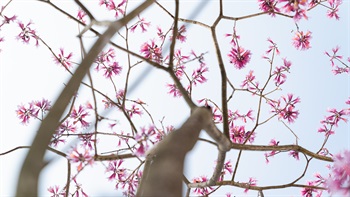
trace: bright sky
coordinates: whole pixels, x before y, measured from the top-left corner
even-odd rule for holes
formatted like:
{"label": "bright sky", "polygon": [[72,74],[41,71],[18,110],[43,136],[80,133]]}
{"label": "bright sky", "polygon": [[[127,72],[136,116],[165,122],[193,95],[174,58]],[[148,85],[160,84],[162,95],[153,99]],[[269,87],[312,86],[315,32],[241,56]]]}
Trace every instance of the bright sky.
{"label": "bright sky", "polygon": [[[301,31],[312,31],[311,48],[307,51],[298,51],[292,45],[292,38],[297,28],[292,20],[278,16],[274,18],[264,15],[236,22],[237,33],[241,36],[240,44],[253,53],[252,58],[246,68],[239,70],[235,69],[226,56],[230,49],[229,38],[225,38],[225,33],[232,33],[233,21],[221,20],[217,32],[228,76],[238,86],[250,70],[254,70],[260,82],[264,82],[269,64],[261,58],[268,46],[267,37],[277,43],[282,54],[276,58],[276,64],[282,64],[282,57],[292,62],[291,72],[288,76],[287,81],[282,87],[282,91],[275,93],[275,99],[290,92],[301,98],[298,108],[300,113],[298,120],[290,126],[300,139],[298,144],[310,150],[317,151],[323,141],[323,134],[317,133],[317,129],[321,126],[320,122],[327,114],[326,110],[330,108],[340,109],[345,107],[344,101],[350,97],[350,84],[349,75],[333,75],[328,57],[323,54],[325,50],[329,51],[336,46],[341,46],[339,53],[345,58],[350,57],[350,4],[348,0],[344,0],[340,8],[340,20],[328,19],[326,15],[326,9],[319,7],[309,12],[309,19],[298,24]],[[51,54],[43,44],[37,48],[31,43],[27,46],[14,38],[20,31],[16,24],[3,26],[0,37],[5,37],[5,42],[0,43],[0,75],[1,80],[0,93],[0,126],[0,153],[4,152],[18,146],[29,145],[40,122],[33,120],[26,126],[20,124],[15,112],[17,105],[44,98],[54,101],[69,77],[62,67],[55,64]],[[78,29],[76,24],[47,5],[36,1],[18,1],[14,0],[3,13],[8,16],[17,15],[19,20],[26,23],[31,19],[34,23],[33,27],[57,54],[61,46],[68,52],[73,50],[75,62],[80,62],[78,41],[76,37]],[[183,100],[166,94],[166,83],[171,83],[170,78],[163,72],[152,69],[148,77],[127,96],[133,99],[140,98],[147,103],[156,121],[165,117],[165,124],[179,126],[188,116],[188,110]],[[296,161],[287,155],[278,155],[271,159],[269,165],[265,164],[264,152],[244,152],[237,176],[237,180],[246,181],[251,177],[256,177],[260,186],[287,183],[301,174],[304,167],[305,160]],[[205,97],[220,102],[220,76],[209,30],[195,25],[188,25],[187,42],[178,46],[188,54],[192,49],[199,53],[206,52],[205,59],[210,71],[207,75],[208,83],[196,87],[193,99],[197,100]],[[216,157],[216,149],[207,144],[199,142],[188,156],[185,175],[190,179],[203,175],[210,177]],[[0,157],[0,196],[13,196],[20,166],[27,151],[22,149]],[[87,193],[92,196],[104,196],[121,195],[114,188],[114,183],[107,181],[104,166],[98,164],[85,170],[78,178]],[[168,28],[170,18],[154,5],[152,9],[140,15],[152,23],[148,31],[140,36],[140,29],[130,35],[131,49],[138,53],[140,48],[139,44],[156,37],[155,31],[157,26]],[[218,1],[206,2],[181,0],[180,16],[184,18],[190,17],[210,25],[217,15]],[[54,162],[44,169],[40,178],[40,196],[48,196],[47,187],[55,185],[63,186],[66,178],[66,160],[48,154],[47,158],[55,158]],[[254,144],[267,145],[273,137],[282,144],[295,144],[294,136],[277,120],[258,128]],[[234,1],[226,0],[224,13],[234,17],[247,15],[259,12],[257,1]],[[330,139],[326,147],[333,153],[350,148],[350,127],[342,123]],[[234,111],[256,110],[257,99],[246,93],[236,93],[234,97],[234,102],[230,102],[229,108]],[[313,180],[315,171],[327,176],[326,162],[314,161],[300,183],[305,184],[307,180]],[[300,196],[300,189],[293,188],[284,190],[266,191],[264,196]],[[99,8],[96,1],[90,1],[87,5],[95,11],[98,19],[113,19],[112,12],[106,15],[103,8]],[[78,9],[72,1],[57,1],[59,5],[75,16]],[[238,196],[243,194],[243,189],[223,186],[217,194],[223,195],[229,192]],[[83,104],[88,100],[92,101],[90,91],[83,88],[77,102]],[[96,77],[95,85],[107,91],[113,87],[101,77]],[[137,79],[149,66],[143,63],[132,72],[131,79]],[[116,147],[114,140],[100,139],[105,143],[103,147],[105,151],[112,150]],[[227,158],[234,163],[237,157],[237,151],[229,151]],[[138,126],[149,126],[149,121],[139,119]],[[195,17],[192,13],[200,3],[202,10]],[[60,147],[64,150],[69,150],[74,141]],[[94,38],[85,38],[86,44],[90,45]],[[257,196],[256,192],[250,191],[247,196]],[[174,5],[161,1],[167,8]],[[126,62],[121,52],[120,63]],[[124,122],[119,127],[127,130]],[[130,9],[135,5],[135,1],[131,1]],[[1,1],[1,7],[8,1]],[[123,84],[116,84],[122,88]]]}

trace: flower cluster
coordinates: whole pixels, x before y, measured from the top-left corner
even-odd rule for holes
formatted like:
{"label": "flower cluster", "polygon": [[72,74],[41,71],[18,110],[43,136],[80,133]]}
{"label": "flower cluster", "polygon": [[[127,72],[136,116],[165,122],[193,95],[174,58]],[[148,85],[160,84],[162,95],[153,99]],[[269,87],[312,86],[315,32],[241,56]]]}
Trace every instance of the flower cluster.
{"label": "flower cluster", "polygon": [[260,92],[259,83],[258,81],[255,81],[255,77],[254,72],[253,70],[250,70],[248,74],[247,74],[245,79],[240,86],[243,88],[244,88],[254,93]]}
{"label": "flower cluster", "polygon": [[[18,105],[18,110],[17,108],[16,113],[22,124],[28,124],[31,117],[36,118],[40,120],[42,120],[45,113],[47,113],[51,107],[51,102],[46,99],[43,98],[42,100],[38,100],[30,102],[26,105],[20,104],[22,105]],[[41,116],[39,116],[39,111],[41,114]]]}
{"label": "flower cluster", "polygon": [[[337,55],[339,48],[337,45],[336,47],[332,49],[332,55],[326,51],[325,53],[330,59],[331,65],[334,69],[332,70],[335,75],[345,73],[350,73],[350,69],[349,65],[348,65],[342,60],[343,56],[339,55]],[[339,62],[342,67],[340,67],[337,65],[336,65],[335,61]],[[350,62],[350,57],[346,60],[349,62]]]}
{"label": "flower cluster", "polygon": [[76,147],[72,149],[72,150],[67,157],[68,158],[70,162],[74,163],[78,163],[77,170],[80,171],[83,169],[84,165],[90,164],[90,165],[94,163],[93,157],[88,149],[79,149],[79,151],[77,147]]}
{"label": "flower cluster", "polygon": [[117,17],[120,15],[118,14],[124,15],[125,11],[125,5],[127,1],[128,0],[122,0],[119,4],[115,5],[117,4],[113,1],[115,0],[100,0],[99,3],[100,6],[103,6],[104,5],[107,9],[111,11],[115,11],[115,17]]}
{"label": "flower cluster", "polygon": [[141,18],[138,14],[138,21],[130,27],[130,31],[133,32],[134,32],[137,27],[140,27],[142,31],[142,32],[146,32],[147,31],[146,27],[149,27],[151,23],[150,22],[146,22],[145,19],[146,18]]}
{"label": "flower cluster", "polygon": [[288,121],[288,123],[293,123],[297,118],[299,114],[298,110],[295,110],[295,105],[300,102],[300,98],[299,97],[295,98],[293,98],[293,94],[289,94],[286,96],[282,96],[281,98],[283,99],[278,99],[277,101],[273,100],[269,100],[268,103],[272,108],[273,108],[271,112],[272,112],[279,116],[277,117],[280,119],[284,119]]}
{"label": "flower cluster", "polygon": [[303,31],[300,31],[298,30],[293,38],[293,44],[296,49],[301,50],[306,50],[310,48],[311,48],[310,43],[311,36],[311,32],[309,31],[308,30],[305,34]]}
{"label": "flower cluster", "polygon": [[276,67],[272,75],[274,76],[275,85],[278,87],[285,83],[287,77],[288,76],[284,73],[289,72],[291,66],[291,62],[286,60],[284,57],[283,61],[283,65],[279,67]]}
{"label": "flower cluster", "polygon": [[[334,109],[330,109],[327,111],[331,114],[327,116],[322,120],[321,121],[322,126],[318,129],[318,132],[323,133],[325,133],[325,136],[328,136],[334,134],[333,126],[334,127],[338,127],[338,123],[341,121],[347,122],[347,118],[344,117],[350,115],[350,108],[346,108],[339,110],[337,110],[333,108]],[[349,100],[345,103],[349,105],[350,101],[349,103],[350,100]]]}
{"label": "flower cluster", "polygon": [[145,42],[141,47],[140,53],[147,59],[153,60],[154,61],[158,63],[161,63],[163,61],[162,50],[155,42],[154,40],[150,40],[152,41],[149,43]]}
{"label": "flower cluster", "polygon": [[145,127],[141,128],[141,132],[136,135],[135,138],[138,144],[136,149],[136,153],[134,153],[138,156],[144,156],[145,152],[149,149],[151,143],[152,145],[155,144],[157,142],[156,139],[156,131],[154,126],[150,126],[147,130]]}
{"label": "flower cluster", "polygon": [[35,39],[36,43],[35,45],[38,46],[39,44],[39,36],[37,36],[37,34],[35,30],[31,28],[31,25],[34,23],[30,22],[32,21],[28,22],[25,26],[23,22],[18,21],[18,24],[21,30],[21,31],[17,36],[16,38],[27,44],[28,44],[31,38]]}
{"label": "flower cluster", "polygon": [[251,55],[251,54],[250,50],[245,50],[243,47],[239,46],[238,41],[240,38],[240,36],[236,34],[236,30],[234,26],[233,31],[233,33],[231,34],[225,34],[226,37],[230,37],[232,38],[230,43],[232,44],[231,50],[229,54],[228,55],[230,62],[231,63],[238,69],[240,69],[244,68],[246,64],[250,61]]}
{"label": "flower cluster", "polygon": [[107,52],[103,51],[99,54],[95,61],[96,65],[97,64],[95,68],[97,71],[101,70],[105,71],[103,75],[108,79],[109,79],[113,76],[121,74],[122,68],[119,64],[115,59],[115,52],[113,48],[110,48]]}
{"label": "flower cluster", "polygon": [[[211,191],[213,190],[213,187],[208,186],[210,187],[199,188],[199,187],[194,189],[193,192],[198,195],[205,196]],[[205,176],[199,176],[201,177],[194,178],[192,182],[195,183],[199,183],[208,181],[208,178]]]}
{"label": "flower cluster", "polygon": [[77,110],[74,106],[72,111],[69,117],[73,119],[73,123],[74,125],[79,122],[83,128],[85,128],[89,127],[90,124],[85,120],[88,115],[89,117],[89,114],[86,107],[80,104]]}
{"label": "flower cluster", "polygon": [[54,60],[56,64],[60,64],[66,68],[67,69],[71,68],[72,66],[71,59],[73,55],[73,53],[72,52],[65,56],[64,51],[64,49],[62,48],[60,48],[60,53],[56,56],[55,54]]}
{"label": "flower cluster", "polygon": [[332,194],[337,193],[341,193],[345,196],[348,196],[350,193],[350,151],[346,150],[341,153],[339,153],[333,156],[334,163],[331,169],[331,173],[329,178],[326,179],[326,184],[328,187],[328,189]]}

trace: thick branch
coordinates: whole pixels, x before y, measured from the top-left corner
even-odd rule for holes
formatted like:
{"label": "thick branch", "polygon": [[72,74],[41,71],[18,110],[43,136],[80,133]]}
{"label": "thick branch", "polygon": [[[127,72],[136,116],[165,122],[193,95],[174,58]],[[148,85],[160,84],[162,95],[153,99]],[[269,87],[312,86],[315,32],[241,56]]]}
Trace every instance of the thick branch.
{"label": "thick branch", "polygon": [[46,117],[41,124],[36,136],[33,141],[32,145],[26,157],[21,170],[17,186],[16,196],[38,196],[38,180],[41,170],[44,166],[43,158],[47,147],[51,139],[53,133],[59,125],[59,121],[63,113],[71,98],[78,89],[81,81],[100,52],[105,46],[116,32],[127,23],[150,5],[151,5],[153,1],[146,1],[122,19],[112,23],[103,35],[98,39],[72,77],[62,92]]}

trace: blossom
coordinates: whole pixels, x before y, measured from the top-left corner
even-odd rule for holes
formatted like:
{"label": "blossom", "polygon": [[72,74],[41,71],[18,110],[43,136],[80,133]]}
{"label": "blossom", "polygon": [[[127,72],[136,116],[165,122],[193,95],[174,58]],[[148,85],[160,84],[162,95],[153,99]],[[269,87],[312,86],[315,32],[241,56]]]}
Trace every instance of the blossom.
{"label": "blossom", "polygon": [[256,186],[257,180],[254,178],[250,177],[248,182],[245,184],[247,184],[247,188],[244,190],[244,193],[247,193],[249,191],[249,187],[252,186]]}
{"label": "blossom", "polygon": [[276,12],[280,12],[280,9],[276,7],[277,1],[275,0],[258,0],[259,4],[260,2],[259,6],[260,10],[264,11],[262,12],[266,12],[270,15],[274,17]]}
{"label": "blossom", "polygon": [[86,15],[86,14],[82,9],[79,9],[77,16],[78,20],[82,22],[84,25],[86,22],[84,18]]}
{"label": "blossom", "polygon": [[251,143],[253,142],[255,137],[253,132],[252,136],[250,131],[246,132],[245,130],[245,126],[238,126],[232,125],[230,128],[230,138],[232,142],[240,144],[244,143],[248,138],[249,136],[249,142]]}
{"label": "blossom", "polygon": [[112,180],[117,179],[119,181],[123,181],[125,180],[127,175],[126,172],[126,168],[123,167],[123,169],[121,166],[124,161],[125,160],[122,159],[118,160],[110,161],[106,170],[106,172],[112,172],[112,173],[108,178],[109,181],[114,181]]}
{"label": "blossom", "polygon": [[77,183],[76,178],[75,176],[73,179],[73,180],[75,184],[75,187],[76,189],[74,193],[76,197],[79,197],[81,195],[84,197],[88,197],[88,196],[83,190],[81,186],[83,185]]}
{"label": "blossom", "polygon": [[26,24],[28,25],[24,25],[22,22],[18,22],[18,24],[22,31],[18,34],[16,38],[21,40],[25,43],[28,44],[31,38],[35,39],[36,41],[36,46],[40,45],[39,44],[39,38],[36,34],[36,31],[31,28],[30,25],[34,24],[31,21]]}
{"label": "blossom", "polygon": [[85,118],[90,115],[89,114],[89,113],[85,111],[86,109],[81,104],[78,109],[78,110],[75,108],[74,107],[70,116],[72,118],[76,120],[72,123],[75,124],[78,122],[80,122],[82,126],[83,127],[85,128],[89,126],[89,123],[83,119]]}
{"label": "blossom", "polygon": [[299,153],[300,152],[293,150],[289,152],[289,155],[292,156],[297,160],[299,160]]}
{"label": "blossom", "polygon": [[255,79],[254,71],[252,70],[250,70],[248,74],[247,73],[246,77],[244,81],[242,81],[241,87],[244,88],[245,88],[250,91],[255,92],[255,93],[260,91],[259,87],[259,83],[258,81],[254,81]]}
{"label": "blossom", "polygon": [[67,157],[71,162],[75,163],[79,163],[78,167],[77,165],[77,170],[80,171],[82,170],[83,166],[83,164],[92,164],[93,162],[93,156],[91,155],[90,154],[89,150],[85,149],[81,151],[76,148],[73,148],[73,149],[69,154]]}
{"label": "blossom", "polygon": [[244,48],[236,46],[238,47],[234,48],[231,48],[231,50],[229,54],[228,53],[229,60],[230,58],[230,63],[234,64],[234,65],[237,69],[241,69],[245,67],[245,66],[250,60],[251,54],[250,50],[245,50]]}
{"label": "blossom", "polygon": [[155,44],[154,40],[152,40],[151,43],[147,43],[147,42],[142,45],[140,51],[143,56],[148,59],[153,60],[158,63],[160,63],[162,60],[163,59],[162,54],[162,49],[158,47],[159,46]]}
{"label": "blossom", "polygon": [[93,136],[95,136],[91,133],[85,133],[87,134],[83,134],[79,135],[79,138],[80,140],[83,144],[81,146],[90,150],[94,150],[93,149],[92,143],[96,143],[96,139],[92,139]]}
{"label": "blossom", "polygon": [[124,7],[125,8],[121,7],[126,3],[127,0],[123,0],[117,5],[116,6],[114,0],[100,0],[99,3],[100,6],[105,5],[105,6],[108,10],[112,10],[116,11],[115,16],[116,17],[118,17],[120,13],[121,14],[123,15],[125,13],[124,9],[126,8]]}
{"label": "blossom", "polygon": [[[186,36],[183,34],[186,32],[186,28],[183,24],[182,27],[181,25],[179,29],[178,27],[178,30],[176,38],[178,40],[180,40],[180,42],[185,42],[186,40]],[[172,39],[172,36],[169,38]]]}
{"label": "blossom", "polygon": [[[301,190],[301,195],[304,197],[304,196],[307,197],[311,197],[313,196],[313,192],[316,192],[316,189],[310,187],[306,187]],[[307,185],[312,186],[313,186],[316,184],[312,181],[307,181]]]}
{"label": "blossom", "polygon": [[50,197],[54,197],[65,196],[65,191],[59,191],[59,186],[55,185],[54,187],[52,186],[50,186],[47,190],[51,193],[52,193]]}
{"label": "blossom", "polygon": [[333,158],[334,162],[332,167],[330,177],[326,179],[326,184],[328,188],[329,191],[333,194],[337,193],[341,193],[345,196],[348,196],[350,193],[350,153],[349,149],[339,153],[333,156]]}
{"label": "blossom", "polygon": [[330,60],[332,67],[335,65],[334,60],[338,60],[342,59],[342,56],[341,55],[337,55],[337,53],[339,50],[340,49],[339,46],[334,47],[336,48],[332,48],[332,50],[333,54],[331,56],[326,50],[325,53],[329,58],[330,56]]}
{"label": "blossom", "polygon": [[31,103],[30,102],[29,106],[26,107],[22,104],[17,106],[18,108],[16,111],[18,117],[21,121],[22,124],[26,124],[29,123],[29,119],[32,117],[36,117],[38,115],[36,114],[35,113],[34,105]]}
{"label": "blossom", "polygon": [[273,73],[272,75],[275,75],[274,79],[275,83],[276,86],[280,86],[281,85],[286,81],[287,75],[286,76],[285,72],[289,72],[290,66],[291,66],[291,62],[286,60],[287,59],[283,59],[284,61],[284,65],[280,66],[281,67],[276,67],[276,68]]}
{"label": "blossom", "polygon": [[146,27],[149,27],[151,23],[150,22],[146,22],[145,19],[146,18],[141,18],[138,14],[138,18],[139,20],[134,24],[130,27],[130,31],[133,32],[134,32],[137,27],[139,26],[142,30],[142,32],[146,32],[147,31]]}
{"label": "blossom", "polygon": [[339,18],[340,18],[338,14],[339,10],[339,5],[343,2],[340,0],[328,0],[329,5],[330,7],[328,11],[327,12],[327,16],[330,18],[336,18],[334,19],[339,20]]}
{"label": "blossom", "polygon": [[155,135],[156,134],[154,126],[150,126],[147,130],[145,127],[141,128],[141,133],[138,133],[135,137],[135,139],[139,144],[138,148],[136,150],[136,155],[139,156],[143,156],[148,149],[149,147],[149,143],[154,144],[154,142],[152,139]]}
{"label": "blossom", "polygon": [[271,40],[273,39],[268,38],[268,40],[266,41],[270,42],[271,46],[270,44],[269,49],[264,53],[268,54],[273,51],[275,52],[275,50],[278,56],[280,54],[280,50],[279,52],[277,45],[274,41]]}
{"label": "blossom", "polygon": [[175,84],[167,84],[166,86],[169,88],[169,92],[168,93],[173,95],[174,97],[178,97],[182,96],[181,92],[178,90]]}
{"label": "blossom", "polygon": [[130,117],[131,117],[135,114],[140,115],[141,117],[142,113],[142,112],[139,108],[138,109],[134,103],[131,108],[132,109],[126,109],[127,112]]}
{"label": "blossom", "polygon": [[196,86],[197,82],[200,83],[204,83],[208,80],[202,75],[206,72],[208,72],[208,68],[205,64],[201,64],[199,68],[195,69],[192,74],[192,81]]}
{"label": "blossom", "polygon": [[[294,12],[295,14],[293,18],[297,21],[303,17],[306,19],[307,19],[306,12],[307,0],[292,0],[294,1],[286,0],[278,0],[279,3],[284,2],[286,2],[286,4],[282,7],[286,13]],[[302,5],[305,8],[301,8]]]}
{"label": "blossom", "polygon": [[279,118],[280,119],[284,119],[288,121],[288,123],[293,123],[297,118],[299,114],[298,110],[295,110],[295,105],[300,102],[300,98],[299,97],[295,98],[292,97],[295,95],[291,94],[287,94],[287,96],[283,96],[281,97],[284,104],[283,106],[280,98],[278,101],[271,100],[268,102],[271,107],[273,108],[271,112],[273,112],[277,114]]}
{"label": "blossom", "polygon": [[65,56],[64,53],[64,49],[62,48],[60,48],[60,52],[57,56],[56,55],[54,61],[55,59],[56,64],[60,64],[64,66],[67,69],[73,66],[72,65],[72,64],[70,60],[72,58],[73,54],[74,53],[69,53],[69,54]]}
{"label": "blossom", "polygon": [[[205,195],[207,194],[212,190],[214,189],[211,187],[206,187],[202,188],[196,187],[198,188],[195,188],[193,192],[200,195]],[[208,181],[208,178],[204,176],[199,176],[201,177],[194,178],[192,182],[195,183],[199,183]]]}
{"label": "blossom", "polygon": [[104,70],[105,70],[104,75],[107,78],[111,78],[113,74],[114,75],[117,75],[121,73],[122,68],[123,67],[119,66],[118,62],[113,62],[113,63],[107,66],[105,66],[101,69]]}
{"label": "blossom", "polygon": [[0,29],[1,31],[1,27],[6,24],[10,24],[8,23],[13,22],[18,18],[16,17],[18,16],[14,15],[11,17],[3,16],[4,18],[1,24],[0,25]]}
{"label": "blossom", "polygon": [[311,32],[309,31],[307,31],[304,35],[304,32],[302,31],[297,31],[294,38],[293,39],[293,44],[296,49],[301,50],[306,50],[310,48],[311,48],[310,43],[311,36]]}
{"label": "blossom", "polygon": [[[277,154],[278,152],[274,150],[271,150],[273,151],[264,154],[266,162],[267,163],[269,163],[269,161],[268,157],[271,157]],[[279,142],[279,141],[274,140],[276,139],[271,139],[268,145],[271,146],[278,146]]]}

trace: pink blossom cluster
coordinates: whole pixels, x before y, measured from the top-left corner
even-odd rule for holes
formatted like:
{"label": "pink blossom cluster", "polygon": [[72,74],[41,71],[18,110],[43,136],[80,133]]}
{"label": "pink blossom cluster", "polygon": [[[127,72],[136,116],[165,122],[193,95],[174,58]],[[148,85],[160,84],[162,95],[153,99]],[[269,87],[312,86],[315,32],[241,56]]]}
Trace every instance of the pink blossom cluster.
{"label": "pink blossom cluster", "polygon": [[43,98],[42,100],[38,100],[29,102],[27,105],[23,105],[23,104],[17,106],[17,108],[16,113],[22,124],[28,124],[30,119],[31,118],[35,118],[41,120],[43,119],[44,114],[45,114],[50,110],[51,106],[51,102],[46,99]]}
{"label": "pink blossom cluster", "polygon": [[291,15],[295,21],[299,21],[301,18],[308,19],[307,12],[316,6],[320,4],[327,8],[327,16],[330,18],[334,18],[338,20],[340,18],[338,14],[339,10],[339,5],[343,2],[340,0],[328,0],[324,1],[318,0],[292,0],[294,1],[288,0],[258,0],[259,4],[259,8],[264,12],[265,12],[274,17],[277,14],[293,14]]}
{"label": "pink blossom cluster", "polygon": [[[335,128],[333,127],[338,127],[338,123],[341,121],[347,122],[348,119],[346,118],[345,117],[350,115],[350,107],[348,108],[346,108],[339,110],[333,108],[326,110],[331,114],[327,116],[321,121],[322,126],[318,129],[319,134],[320,133],[324,133],[326,137],[335,133],[333,129]],[[350,99],[346,101],[346,104],[350,105]]]}
{"label": "pink blossom cluster", "polygon": [[295,109],[295,105],[300,102],[300,98],[299,97],[295,98],[292,98],[295,96],[292,94],[287,94],[287,96],[283,96],[279,99],[277,101],[273,100],[269,100],[268,103],[272,108],[271,112],[277,114],[279,119],[284,119],[288,121],[288,123],[292,123],[297,119],[299,114],[298,110]]}
{"label": "pink blossom cluster", "polygon": [[116,60],[115,57],[115,52],[113,48],[111,48],[107,51],[102,51],[98,56],[95,61],[96,65],[97,64],[95,68],[98,71],[103,70],[104,72],[104,76],[109,79],[110,78],[113,76],[119,75],[121,73],[122,69],[122,68]]}
{"label": "pink blossom cluster", "polygon": [[[332,54],[326,51],[325,53],[330,59],[331,65],[333,69],[332,72],[336,75],[344,73],[350,73],[350,66],[349,66],[350,61],[350,57],[348,57],[347,61],[348,63],[347,64],[342,60],[343,56],[337,54],[340,48],[341,47],[337,46],[331,50],[333,54]],[[340,63],[338,64],[334,63],[336,62]],[[341,66],[338,66],[339,65]]]}

